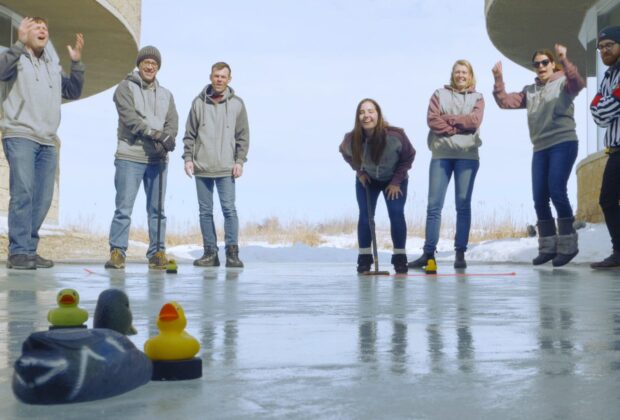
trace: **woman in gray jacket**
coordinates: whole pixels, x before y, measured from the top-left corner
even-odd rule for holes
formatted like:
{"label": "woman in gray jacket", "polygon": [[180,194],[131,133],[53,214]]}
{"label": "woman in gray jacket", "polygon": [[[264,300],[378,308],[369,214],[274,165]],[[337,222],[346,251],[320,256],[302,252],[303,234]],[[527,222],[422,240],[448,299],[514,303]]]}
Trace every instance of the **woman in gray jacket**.
{"label": "woman in gray jacket", "polygon": [[484,100],[482,94],[475,91],[475,77],[471,64],[465,60],[458,60],[453,65],[449,85],[435,91],[430,100],[427,116],[427,120],[430,130],[428,136],[428,147],[433,152],[429,170],[429,184],[425,239],[422,257],[408,264],[410,268],[420,268],[426,266],[429,259],[433,258],[439,238],[442,210],[448,185],[453,173],[455,180],[456,232],[454,245],[456,253],[454,268],[467,268],[464,254],[467,249],[471,220],[471,201],[475,179],[479,166],[478,148],[481,144],[479,129],[484,114]]}
{"label": "woman in gray jacket", "polygon": [[[532,185],[534,205],[538,221],[539,247],[539,255],[532,261],[534,265],[540,265],[552,260],[553,266],[563,266],[578,254],[577,234],[573,226],[574,219],[573,212],[567,193],[567,184],[578,153],[578,141],[575,128],[573,101],[585,84],[576,67],[566,57],[567,48],[556,43],[555,52],[559,60],[557,64],[553,53],[548,50],[537,50],[532,57],[532,66],[537,76],[534,84],[525,86],[520,92],[507,93],[504,86],[502,65],[499,61],[492,69],[495,80],[493,96],[501,109],[527,109],[529,133],[533,145],[532,172]],[[551,200],[557,213],[557,229],[550,205]]]}

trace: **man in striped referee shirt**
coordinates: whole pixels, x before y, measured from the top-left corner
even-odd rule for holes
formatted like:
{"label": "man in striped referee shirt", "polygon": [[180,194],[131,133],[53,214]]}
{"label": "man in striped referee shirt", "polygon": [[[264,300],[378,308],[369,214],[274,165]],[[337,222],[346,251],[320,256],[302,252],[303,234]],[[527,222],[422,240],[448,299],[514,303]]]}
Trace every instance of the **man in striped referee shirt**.
{"label": "man in striped referee shirt", "polygon": [[607,129],[604,139],[608,158],[604,171],[599,199],[599,203],[604,214],[606,224],[611,237],[613,251],[611,255],[602,261],[591,264],[593,269],[601,269],[620,268],[620,130],[620,26],[613,26],[602,29],[598,37],[598,47],[603,63],[609,67],[606,72],[599,89],[591,104],[591,113],[596,124]]}

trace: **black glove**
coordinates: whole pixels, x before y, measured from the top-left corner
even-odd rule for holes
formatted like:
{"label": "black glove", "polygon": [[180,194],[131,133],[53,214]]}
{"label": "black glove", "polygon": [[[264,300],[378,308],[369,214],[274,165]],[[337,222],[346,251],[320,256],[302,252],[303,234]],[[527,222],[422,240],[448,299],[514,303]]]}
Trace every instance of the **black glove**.
{"label": "black glove", "polygon": [[175,148],[176,145],[174,137],[170,136],[171,135],[164,134],[162,139],[160,141],[167,153],[168,152],[172,152]]}
{"label": "black glove", "polygon": [[162,143],[157,141],[153,141],[152,143],[156,154],[160,159],[165,159],[167,155],[167,151]]}

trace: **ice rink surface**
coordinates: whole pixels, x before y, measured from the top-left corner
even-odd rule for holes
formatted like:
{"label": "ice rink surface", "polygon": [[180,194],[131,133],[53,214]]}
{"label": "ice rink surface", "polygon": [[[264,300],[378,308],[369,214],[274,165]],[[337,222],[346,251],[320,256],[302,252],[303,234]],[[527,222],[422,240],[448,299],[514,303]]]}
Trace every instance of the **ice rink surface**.
{"label": "ice rink surface", "polygon": [[[0,268],[0,419],[107,419],[290,418],[395,419],[620,419],[620,271],[596,272],[585,266],[570,265],[564,269],[536,268],[526,265],[470,265],[465,275],[455,275],[450,263],[440,263],[439,273],[446,276],[357,277],[354,264],[332,263],[251,263],[244,270],[201,269],[181,264],[178,274],[151,271],[143,264],[130,264],[124,272],[105,271],[101,265],[60,264],[52,269],[22,272]],[[21,344],[31,332],[48,329],[47,311],[54,307],[57,290],[70,287],[80,292],[81,306],[90,312],[89,327],[100,291],[117,287],[128,293],[138,335],[130,337],[139,349],[156,330],[155,321],[162,304],[174,299],[184,307],[188,322],[187,331],[200,340],[204,377],[195,381],[153,382],[117,397],[86,403],[47,406],[27,405],[17,401],[11,390],[12,366],[21,353]]]}

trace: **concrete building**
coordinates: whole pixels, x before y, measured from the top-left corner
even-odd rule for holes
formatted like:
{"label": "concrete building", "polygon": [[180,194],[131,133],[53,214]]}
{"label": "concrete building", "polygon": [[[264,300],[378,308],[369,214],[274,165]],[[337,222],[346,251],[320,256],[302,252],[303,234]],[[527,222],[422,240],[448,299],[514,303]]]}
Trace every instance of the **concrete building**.
{"label": "concrete building", "polygon": [[[588,107],[606,68],[598,56],[596,49],[597,44],[596,39],[598,31],[607,25],[620,25],[620,0],[485,0],[485,12],[488,34],[494,45],[509,59],[529,69],[532,51],[542,47],[550,48],[557,42],[566,45],[571,59],[579,68],[588,81],[586,94]],[[589,156],[577,163],[578,201],[577,218],[584,221],[601,222],[603,218],[598,202],[602,173],[606,160],[603,143],[604,130],[598,129],[590,117],[588,118],[587,139],[580,139],[581,147],[586,143]]]}
{"label": "concrete building", "polygon": [[[84,33],[86,43],[82,59],[87,68],[82,99],[100,92],[114,86],[129,72],[133,69],[138,49],[141,17],[141,0],[3,0],[0,4],[0,50],[8,47],[16,41],[18,26],[24,16],[40,16],[48,19],[51,42],[57,47],[63,68],[67,73],[70,67],[69,58],[63,46],[73,45],[76,32]],[[0,153],[0,215],[7,215],[9,198],[8,187],[9,178],[8,166],[3,153]],[[59,176],[57,173],[54,200],[47,219],[49,223],[57,223],[59,216],[58,200]]]}

